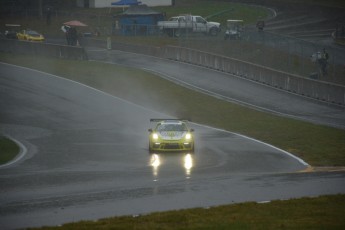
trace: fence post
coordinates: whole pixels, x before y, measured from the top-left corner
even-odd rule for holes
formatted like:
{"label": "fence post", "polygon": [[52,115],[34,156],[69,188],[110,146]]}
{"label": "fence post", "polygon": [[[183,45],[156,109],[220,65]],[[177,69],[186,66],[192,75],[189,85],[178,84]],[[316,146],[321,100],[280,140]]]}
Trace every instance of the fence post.
{"label": "fence post", "polygon": [[107,38],[107,49],[110,50],[112,49],[111,44],[111,38],[109,35]]}

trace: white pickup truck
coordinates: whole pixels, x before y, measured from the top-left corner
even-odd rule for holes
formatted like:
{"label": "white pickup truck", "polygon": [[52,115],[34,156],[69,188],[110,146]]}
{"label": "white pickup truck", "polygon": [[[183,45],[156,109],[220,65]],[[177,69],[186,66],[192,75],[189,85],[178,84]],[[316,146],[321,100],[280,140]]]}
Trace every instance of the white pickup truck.
{"label": "white pickup truck", "polygon": [[197,32],[207,34],[214,36],[217,36],[220,31],[221,31],[220,24],[221,23],[215,22],[210,22],[206,21],[203,17],[199,16],[187,15],[183,15],[181,16],[176,16],[171,18],[167,21],[159,21],[157,24],[159,28],[162,32],[167,34],[170,36],[174,36],[178,37],[179,36],[183,33],[193,32]]}

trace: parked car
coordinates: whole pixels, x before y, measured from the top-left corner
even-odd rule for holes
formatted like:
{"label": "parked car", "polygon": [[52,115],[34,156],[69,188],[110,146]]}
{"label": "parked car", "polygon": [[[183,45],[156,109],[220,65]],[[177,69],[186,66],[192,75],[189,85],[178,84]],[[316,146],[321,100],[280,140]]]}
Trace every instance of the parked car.
{"label": "parked car", "polygon": [[20,31],[22,32],[17,33],[17,36],[19,40],[36,41],[44,41],[45,39],[43,35],[33,30],[29,29],[25,30]]}
{"label": "parked car", "polygon": [[171,18],[167,21],[159,21],[157,24],[160,30],[164,33],[168,34],[169,36],[173,36],[177,37],[181,35],[183,33],[193,32],[194,33],[201,33],[208,34],[216,37],[221,30],[220,23],[216,22],[208,22],[207,20],[200,16],[188,15],[183,15],[181,16],[176,16]]}

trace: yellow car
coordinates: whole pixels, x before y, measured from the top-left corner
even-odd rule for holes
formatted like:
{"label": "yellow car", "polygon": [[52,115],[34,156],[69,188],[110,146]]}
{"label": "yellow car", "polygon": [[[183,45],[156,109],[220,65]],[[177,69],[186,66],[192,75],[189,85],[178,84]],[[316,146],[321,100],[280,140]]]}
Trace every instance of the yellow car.
{"label": "yellow car", "polygon": [[36,41],[44,41],[45,39],[43,35],[33,30],[28,29],[26,30],[22,30],[21,32],[17,33],[17,36],[19,40]]}
{"label": "yellow car", "polygon": [[193,134],[194,130],[187,127],[186,120],[174,119],[150,119],[151,122],[157,122],[157,126],[153,129],[149,129],[149,152],[153,153],[154,152],[161,152],[182,151],[186,151],[192,153],[194,152],[194,136]]}

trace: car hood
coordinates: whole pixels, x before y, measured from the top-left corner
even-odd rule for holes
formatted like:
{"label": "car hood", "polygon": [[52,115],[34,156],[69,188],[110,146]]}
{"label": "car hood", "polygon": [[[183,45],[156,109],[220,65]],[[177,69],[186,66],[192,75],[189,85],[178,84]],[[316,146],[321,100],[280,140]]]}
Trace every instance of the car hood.
{"label": "car hood", "polygon": [[216,22],[209,22],[207,23],[213,26],[215,26],[219,28],[220,27],[220,23]]}
{"label": "car hood", "polygon": [[164,140],[179,140],[181,139],[186,135],[187,131],[160,131],[162,132],[158,132],[160,138]]}

